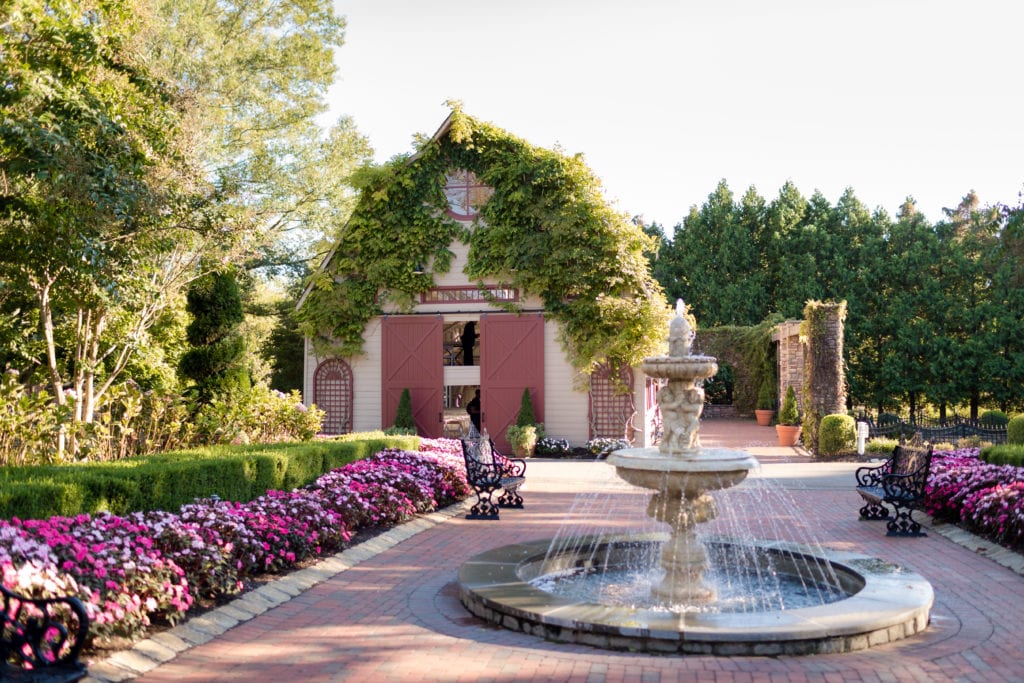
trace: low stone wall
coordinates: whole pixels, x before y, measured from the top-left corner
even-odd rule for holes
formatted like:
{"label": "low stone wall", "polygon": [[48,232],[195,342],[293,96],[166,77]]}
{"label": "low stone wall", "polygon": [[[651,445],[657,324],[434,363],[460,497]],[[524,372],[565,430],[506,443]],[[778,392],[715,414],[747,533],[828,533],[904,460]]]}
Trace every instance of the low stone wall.
{"label": "low stone wall", "polygon": [[738,410],[735,405],[728,405],[706,404],[701,415],[702,419],[734,419],[740,417]]}

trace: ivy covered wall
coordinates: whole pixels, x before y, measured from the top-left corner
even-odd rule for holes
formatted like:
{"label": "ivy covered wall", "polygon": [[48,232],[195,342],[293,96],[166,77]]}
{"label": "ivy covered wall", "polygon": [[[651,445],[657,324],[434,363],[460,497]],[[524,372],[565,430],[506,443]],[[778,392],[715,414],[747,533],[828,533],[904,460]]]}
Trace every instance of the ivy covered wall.
{"label": "ivy covered wall", "polygon": [[[656,248],[650,237],[624,214],[613,209],[602,196],[600,182],[580,157],[536,147],[493,125],[471,117],[453,103],[453,111],[436,136],[421,141],[414,155],[361,170],[355,178],[361,196],[328,261],[312,276],[298,312],[301,327],[320,356],[351,356],[361,354],[365,324],[388,308],[411,311],[419,294],[435,286],[434,275],[449,272],[453,255],[449,247],[456,238],[470,246],[465,273],[482,287],[485,279],[496,279],[542,301],[546,315],[560,323],[561,341],[572,366],[587,374],[603,361],[636,366],[645,357],[665,352],[664,339],[671,312],[662,289],[649,272],[647,254]],[[445,174],[457,169],[469,170],[495,191],[468,228],[446,215]],[[515,304],[494,301],[494,306],[515,312]]]}

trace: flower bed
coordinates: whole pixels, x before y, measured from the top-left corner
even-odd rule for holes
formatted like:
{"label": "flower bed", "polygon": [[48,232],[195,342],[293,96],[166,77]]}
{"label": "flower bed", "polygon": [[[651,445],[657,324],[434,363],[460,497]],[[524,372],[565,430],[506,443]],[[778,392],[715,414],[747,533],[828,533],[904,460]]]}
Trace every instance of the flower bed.
{"label": "flower bed", "polygon": [[933,458],[929,482],[925,493],[924,510],[938,520],[956,523],[973,532],[1015,550],[1024,550],[1024,468],[1008,465],[991,465],[979,459],[977,447],[936,453]]}
{"label": "flower bed", "polygon": [[204,499],[182,506],[179,513],[161,512],[134,513],[124,516],[106,514],[54,517],[47,520],[0,520],[0,577],[7,588],[35,598],[77,594],[86,605],[91,621],[90,638],[137,637],[153,622],[174,623],[182,619],[197,598],[214,599],[240,592],[245,578],[289,569],[306,559],[339,550],[356,532],[369,526],[394,525],[414,515],[443,507],[469,495],[460,445],[457,441],[422,439],[420,453],[389,449],[323,475],[311,486],[289,492],[274,491],[247,503]]}

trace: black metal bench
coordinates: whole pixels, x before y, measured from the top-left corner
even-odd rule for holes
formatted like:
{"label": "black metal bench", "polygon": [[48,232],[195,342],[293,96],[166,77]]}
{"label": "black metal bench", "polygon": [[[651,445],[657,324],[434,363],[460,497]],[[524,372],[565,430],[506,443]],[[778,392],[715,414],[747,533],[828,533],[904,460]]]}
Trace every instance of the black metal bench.
{"label": "black metal bench", "polygon": [[[477,501],[466,516],[467,519],[499,519],[499,507],[512,508],[523,508],[523,500],[519,493],[519,489],[525,482],[526,462],[521,459],[507,458],[494,449],[493,442],[485,436],[479,439],[461,439],[467,475],[467,480],[477,496]],[[493,493],[499,489],[503,491],[496,504],[492,499]]]}
{"label": "black metal bench", "polygon": [[[887,520],[887,536],[926,536],[919,523],[913,519],[912,512],[920,507],[928,480],[932,451],[931,447],[922,448],[900,445],[895,448],[891,457],[879,467],[861,467],[856,470],[857,490],[865,501],[865,505],[860,509],[861,520]],[[894,508],[895,515],[891,518],[886,503]]]}
{"label": "black metal bench", "polygon": [[3,599],[0,635],[0,680],[22,683],[67,683],[79,680],[87,675],[86,666],[77,660],[85,642],[89,624],[87,612],[81,601],[75,597],[36,599],[24,597],[0,585],[0,593]]}

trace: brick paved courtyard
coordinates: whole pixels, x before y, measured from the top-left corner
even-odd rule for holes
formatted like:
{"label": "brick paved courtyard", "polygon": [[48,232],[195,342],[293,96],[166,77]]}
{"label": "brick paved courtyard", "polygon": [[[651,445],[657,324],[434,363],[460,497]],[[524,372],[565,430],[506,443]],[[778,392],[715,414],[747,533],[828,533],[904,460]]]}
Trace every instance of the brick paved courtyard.
{"label": "brick paved courtyard", "polygon": [[[884,524],[859,522],[852,476],[856,463],[810,463],[795,450],[771,448],[774,432],[745,423],[707,421],[701,433],[705,445],[748,445],[765,465],[753,477],[764,479],[766,495],[739,494],[737,510],[721,517],[746,520],[763,539],[807,532],[830,548],[858,550],[913,569],[932,582],[936,596],[930,628],[921,636],[855,653],[793,657],[656,656],[553,643],[488,625],[468,614],[458,601],[455,580],[459,564],[481,551],[514,542],[555,536],[568,520],[582,531],[636,525],[637,494],[611,483],[610,467],[600,462],[531,461],[523,510],[504,510],[499,522],[468,521],[459,509],[405,525],[323,564],[318,578],[329,577],[299,594],[298,576],[265,593],[273,608],[241,602],[218,617],[240,622],[231,628],[204,628],[211,619],[195,621],[90,669],[95,680],[136,680],[144,683],[226,681],[576,681],[594,683],[606,681],[835,682],[1024,681],[1024,577],[990,559],[991,545],[955,542],[932,530],[926,539],[886,538]],[[594,490],[600,494],[580,497],[578,492]],[[166,662],[155,666],[140,655]],[[148,672],[134,677],[131,666]],[[224,631],[212,639],[205,631]],[[247,610],[263,612],[244,619]]]}

